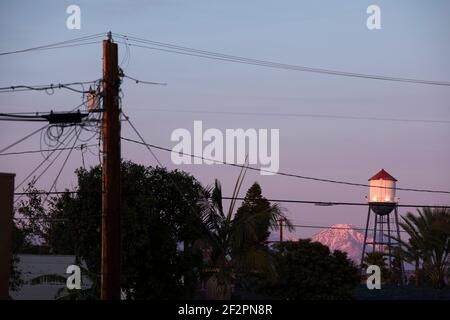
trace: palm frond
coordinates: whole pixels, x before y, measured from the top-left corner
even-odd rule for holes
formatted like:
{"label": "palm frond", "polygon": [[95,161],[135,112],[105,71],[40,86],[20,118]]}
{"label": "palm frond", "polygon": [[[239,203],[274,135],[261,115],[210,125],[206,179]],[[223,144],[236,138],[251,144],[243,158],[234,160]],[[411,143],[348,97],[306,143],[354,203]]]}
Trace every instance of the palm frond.
{"label": "palm frond", "polygon": [[242,166],[234,187],[232,197],[229,208],[227,216],[227,221],[231,221],[232,214],[234,211],[235,204],[236,202],[236,198],[238,197],[240,189],[242,185],[248,166],[247,162],[248,156],[247,156],[245,161],[245,165],[243,166]]}

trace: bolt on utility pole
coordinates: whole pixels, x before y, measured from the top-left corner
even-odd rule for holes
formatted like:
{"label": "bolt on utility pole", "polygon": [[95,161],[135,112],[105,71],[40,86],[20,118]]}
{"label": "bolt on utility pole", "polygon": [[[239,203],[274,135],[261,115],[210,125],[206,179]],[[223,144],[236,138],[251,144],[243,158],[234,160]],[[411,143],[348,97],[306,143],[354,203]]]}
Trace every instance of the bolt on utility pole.
{"label": "bolt on utility pole", "polygon": [[121,191],[120,166],[121,157],[120,144],[120,124],[119,91],[120,81],[119,77],[118,56],[118,48],[117,44],[112,42],[111,32],[108,32],[108,40],[103,40],[103,107],[102,126],[103,148],[102,181],[102,212],[101,257],[101,291],[100,296],[102,300],[116,300],[120,299],[120,266],[121,262],[120,253],[121,249],[120,222]]}

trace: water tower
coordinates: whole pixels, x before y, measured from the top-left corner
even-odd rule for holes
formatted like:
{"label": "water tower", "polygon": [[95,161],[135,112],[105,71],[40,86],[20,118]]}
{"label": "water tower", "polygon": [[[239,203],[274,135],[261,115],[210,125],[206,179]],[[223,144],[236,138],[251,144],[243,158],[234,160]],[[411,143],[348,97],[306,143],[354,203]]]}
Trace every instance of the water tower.
{"label": "water tower", "polygon": [[[396,179],[383,169],[369,179],[369,193],[367,198],[369,204],[361,262],[361,268],[363,268],[363,262],[366,252],[372,251],[383,252],[387,255],[388,264],[388,268],[393,269],[393,254],[396,248],[399,248],[399,243],[391,237],[400,238],[400,234],[397,208],[398,200],[395,193],[396,189]],[[400,262],[400,278],[403,279],[404,271],[403,263],[399,256]],[[369,231],[372,231],[372,239],[368,239]],[[371,214],[373,214],[373,224],[371,229]],[[400,250],[397,250],[398,254],[400,254]]]}

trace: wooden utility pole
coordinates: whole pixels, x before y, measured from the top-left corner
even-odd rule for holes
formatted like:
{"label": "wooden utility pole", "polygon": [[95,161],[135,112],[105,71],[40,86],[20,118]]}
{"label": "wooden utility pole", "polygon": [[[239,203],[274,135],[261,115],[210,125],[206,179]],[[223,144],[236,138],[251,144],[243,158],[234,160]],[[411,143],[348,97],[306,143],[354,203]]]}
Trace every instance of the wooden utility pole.
{"label": "wooden utility pole", "polygon": [[120,121],[119,98],[119,85],[118,48],[117,44],[112,42],[111,33],[108,33],[108,39],[103,41],[103,109],[102,127],[103,149],[102,180],[102,213],[101,258],[101,300],[116,300],[120,299],[120,265],[121,261],[120,254],[121,249],[120,222],[121,189],[120,168],[121,155],[120,148]]}

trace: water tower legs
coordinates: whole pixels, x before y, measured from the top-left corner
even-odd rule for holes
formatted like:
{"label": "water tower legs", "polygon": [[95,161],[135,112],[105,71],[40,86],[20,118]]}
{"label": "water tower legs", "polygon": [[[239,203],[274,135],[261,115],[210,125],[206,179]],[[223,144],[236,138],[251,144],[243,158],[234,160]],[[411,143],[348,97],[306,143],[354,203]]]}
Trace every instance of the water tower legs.
{"label": "water tower legs", "polygon": [[364,267],[363,268],[364,262],[364,258],[366,250],[367,238],[369,226],[370,219],[370,215],[371,211],[370,206],[369,207],[367,217],[366,225],[365,230],[364,241],[362,253],[360,266],[362,275],[363,275],[363,271]]}
{"label": "water tower legs", "polygon": [[[396,205],[393,209],[394,217],[394,228],[392,228],[391,212],[386,214],[380,214],[374,211],[370,204],[369,206],[366,224],[363,248],[362,252],[360,268],[361,268],[361,275],[365,276],[364,259],[368,249],[368,245],[372,245],[372,252],[380,251],[388,257],[388,269],[392,271],[397,267],[399,273],[399,280],[400,284],[404,284],[404,276],[405,274],[401,251],[401,246],[399,242],[393,239],[400,239],[400,235],[398,215],[398,210]],[[373,235],[372,240],[368,240],[368,235],[370,228],[370,220],[372,210],[374,214]],[[401,265],[394,265],[398,263]]]}

